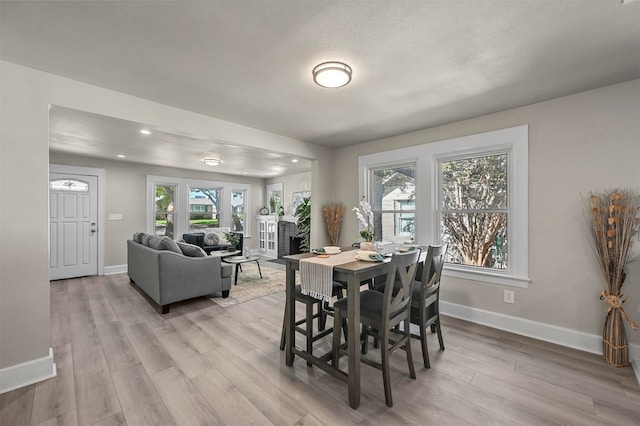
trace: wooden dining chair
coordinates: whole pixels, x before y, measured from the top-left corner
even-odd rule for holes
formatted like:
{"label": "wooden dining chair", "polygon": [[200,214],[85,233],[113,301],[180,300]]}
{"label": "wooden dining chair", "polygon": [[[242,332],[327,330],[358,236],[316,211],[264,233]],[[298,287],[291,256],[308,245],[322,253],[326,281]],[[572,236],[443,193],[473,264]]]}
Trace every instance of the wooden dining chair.
{"label": "wooden dining chair", "polygon": [[433,332],[437,334],[441,351],[445,349],[443,341],[439,313],[439,295],[441,276],[447,249],[447,244],[442,245],[429,245],[424,263],[418,274],[418,280],[414,281],[412,288],[411,315],[411,323],[418,325],[420,331],[419,334],[411,334],[411,337],[419,339],[421,343],[424,364],[425,368],[430,368],[430,364],[427,343],[427,326]]}
{"label": "wooden dining chair", "polygon": [[[311,354],[314,342],[323,337],[333,332],[333,328],[326,329],[326,319],[327,315],[332,315],[332,309],[328,309],[328,303],[310,296],[303,294],[300,285],[295,285],[295,301],[305,304],[305,317],[295,322],[294,330],[306,336],[306,351]],[[341,283],[333,281],[332,296],[337,298],[338,300],[342,298],[344,294],[344,287]],[[284,318],[281,335],[280,350],[284,350],[285,346],[285,338],[286,318]],[[317,318],[317,323],[318,333],[314,334],[313,320]],[[313,365],[309,362],[307,362],[308,367]],[[316,311],[314,313],[314,307],[316,307]],[[346,330],[346,322],[344,326]],[[300,326],[304,324],[304,328]]]}
{"label": "wooden dining chair", "polygon": [[[362,356],[361,361],[376,368],[382,370],[386,405],[392,408],[393,404],[391,391],[389,358],[390,354],[401,347],[405,350],[411,379],[416,379],[410,345],[411,340],[409,331],[412,283],[415,277],[420,250],[410,252],[393,254],[390,262],[385,291],[366,290],[356,295],[343,298],[334,303],[334,321],[332,355],[333,366],[337,367],[340,356],[346,353],[345,345],[341,345],[341,324],[347,316],[348,297],[360,297],[360,321],[363,326],[365,338],[374,331],[381,343],[381,363]],[[405,326],[401,330],[396,326],[401,323]],[[396,284],[399,291],[393,290]]]}

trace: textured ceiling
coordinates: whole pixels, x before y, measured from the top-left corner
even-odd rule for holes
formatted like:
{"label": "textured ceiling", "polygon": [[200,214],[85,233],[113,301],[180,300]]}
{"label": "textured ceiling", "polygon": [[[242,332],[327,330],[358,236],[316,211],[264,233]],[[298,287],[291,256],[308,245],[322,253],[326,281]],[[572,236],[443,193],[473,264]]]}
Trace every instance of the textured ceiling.
{"label": "textured ceiling", "polygon": [[[0,2],[1,57],[5,60],[236,123],[322,145],[337,147],[404,133],[524,105],[640,77],[640,1],[623,4],[620,0],[494,1],[250,1],[184,1]],[[311,68],[325,60],[342,60],[353,67],[353,82],[342,89],[323,89],[312,83]]]}

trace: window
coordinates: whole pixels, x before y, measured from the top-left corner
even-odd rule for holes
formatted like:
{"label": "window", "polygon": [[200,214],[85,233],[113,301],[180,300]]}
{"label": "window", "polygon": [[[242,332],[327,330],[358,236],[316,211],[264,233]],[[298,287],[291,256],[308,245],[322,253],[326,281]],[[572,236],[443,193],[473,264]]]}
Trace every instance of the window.
{"label": "window", "polygon": [[388,168],[371,169],[371,193],[369,197],[374,215],[374,232],[377,241],[400,242],[412,241],[414,237],[415,198],[415,163]]}
{"label": "window", "polygon": [[219,210],[220,188],[190,188],[189,193],[189,232],[210,232],[211,229],[219,227]]}
{"label": "window", "polygon": [[85,192],[89,192],[89,184],[86,182],[77,180],[65,179],[59,179],[55,180],[50,180],[50,189],[60,191]]}
{"label": "window", "polygon": [[440,192],[438,211],[441,241],[448,244],[447,262],[484,268],[508,270],[508,260],[507,233],[509,217],[508,204],[508,153],[495,154],[452,159],[440,159],[439,164],[439,178],[438,185]]}
{"label": "window", "polygon": [[[250,238],[251,223],[246,221],[245,214],[249,211],[250,189],[250,184],[199,180],[149,175],[147,179],[147,215],[148,219],[147,232],[157,235],[166,235],[176,240],[181,239],[183,234],[189,232],[210,232],[215,228],[241,229],[246,238]],[[239,224],[236,219],[240,220]]]}
{"label": "window", "polygon": [[175,214],[174,210],[175,206],[175,186],[171,185],[156,185],[154,190],[155,194],[154,214],[155,220],[154,235],[161,236],[168,236],[175,240],[174,230],[175,228]]}
{"label": "window", "polygon": [[514,127],[367,155],[359,157],[360,194],[368,194],[374,210],[376,240],[405,242],[413,237],[415,243],[424,245],[442,243],[449,244],[448,257],[443,274],[469,280],[522,287],[528,287],[528,125]]}
{"label": "window", "polygon": [[231,209],[232,219],[231,230],[234,231],[243,232],[245,225],[245,213],[246,209],[245,200],[245,195],[246,191],[242,190],[232,190],[231,193]]}

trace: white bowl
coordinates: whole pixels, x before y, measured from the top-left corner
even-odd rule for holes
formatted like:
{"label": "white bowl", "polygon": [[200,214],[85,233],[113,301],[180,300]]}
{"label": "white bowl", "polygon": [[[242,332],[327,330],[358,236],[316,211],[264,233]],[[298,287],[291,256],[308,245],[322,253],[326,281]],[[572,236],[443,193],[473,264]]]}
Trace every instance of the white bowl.
{"label": "white bowl", "polygon": [[325,246],[323,248],[326,254],[335,254],[340,252],[341,251],[340,247],[334,246]]}

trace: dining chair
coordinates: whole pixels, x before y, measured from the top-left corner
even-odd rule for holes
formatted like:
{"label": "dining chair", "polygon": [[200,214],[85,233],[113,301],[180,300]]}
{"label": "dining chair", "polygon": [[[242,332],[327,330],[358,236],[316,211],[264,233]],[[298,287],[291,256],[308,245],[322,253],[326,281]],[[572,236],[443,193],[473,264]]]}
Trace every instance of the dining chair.
{"label": "dining chair", "polygon": [[[295,285],[295,301],[305,304],[305,317],[295,322],[294,330],[306,336],[306,351],[311,354],[314,342],[323,337],[333,332],[333,328],[326,329],[326,316],[333,314],[332,309],[329,309],[328,302],[303,294],[300,285]],[[343,298],[345,288],[341,283],[334,281],[332,289],[332,296],[339,300]],[[280,344],[280,350],[284,350],[285,346],[285,339],[286,317],[283,320]],[[313,320],[317,318],[318,329],[318,333],[314,334]],[[309,362],[307,362],[308,367],[313,365]],[[346,331],[346,321],[343,325]],[[317,311],[314,314],[314,305]],[[299,326],[304,324],[304,328]]]}
{"label": "dining chair", "polygon": [[[420,251],[416,250],[409,252],[392,254],[387,275],[385,291],[366,290],[356,295],[343,298],[334,303],[334,321],[332,355],[333,366],[338,367],[339,356],[346,353],[345,345],[341,345],[341,325],[347,316],[348,297],[360,297],[360,321],[363,326],[363,334],[366,339],[369,334],[375,333],[382,344],[380,349],[381,355],[381,363],[362,356],[361,361],[382,371],[386,405],[392,408],[393,404],[390,382],[390,373],[389,356],[399,348],[403,348],[406,353],[408,367],[411,378],[416,379],[410,345],[411,340],[409,331],[412,283],[415,277]],[[395,326],[401,323],[405,324],[402,330]],[[398,291],[393,290],[397,284]]]}
{"label": "dining chair", "polygon": [[411,313],[411,323],[418,325],[420,331],[419,334],[411,334],[411,337],[419,339],[421,343],[424,364],[425,368],[430,368],[430,364],[427,343],[427,326],[433,332],[437,334],[441,351],[445,349],[443,341],[439,312],[439,295],[441,276],[447,249],[447,244],[441,245],[429,245],[425,259],[418,272],[419,279],[415,281],[412,286]]}

